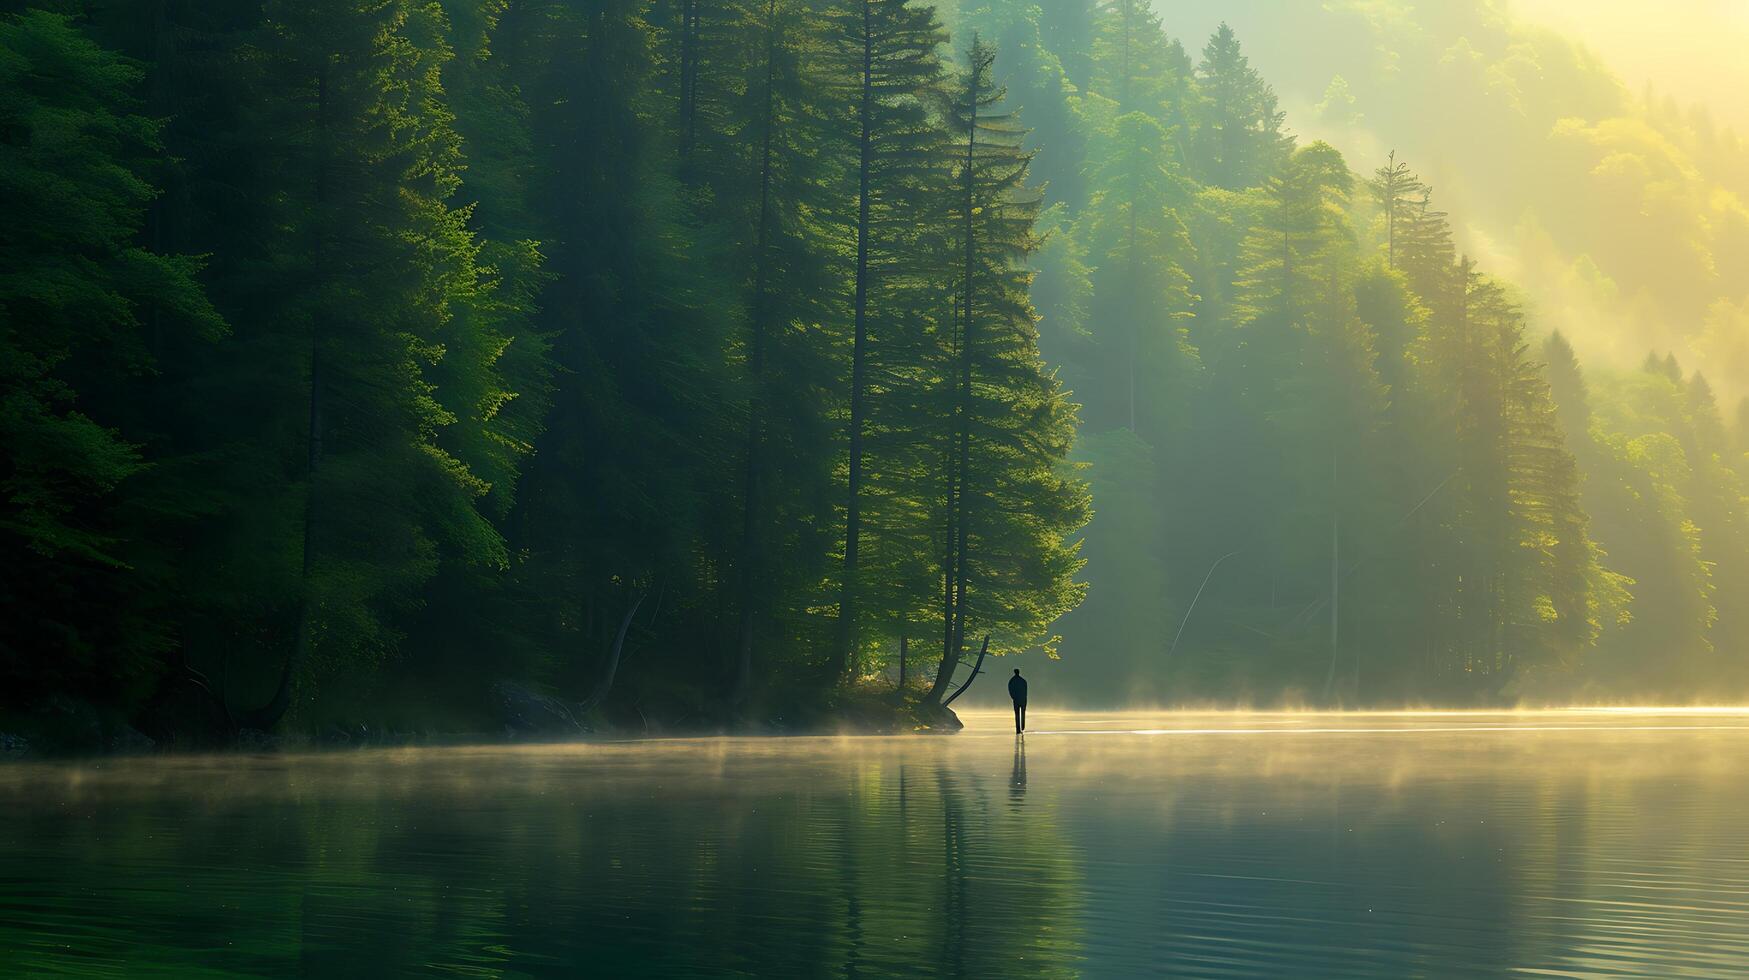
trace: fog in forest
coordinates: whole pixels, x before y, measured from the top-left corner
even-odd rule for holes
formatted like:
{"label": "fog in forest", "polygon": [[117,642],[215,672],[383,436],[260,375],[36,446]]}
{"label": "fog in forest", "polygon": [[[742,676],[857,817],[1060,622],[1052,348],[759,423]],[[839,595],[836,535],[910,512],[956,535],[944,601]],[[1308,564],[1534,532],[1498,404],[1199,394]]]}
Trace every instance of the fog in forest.
{"label": "fog in forest", "polygon": [[1704,367],[1729,407],[1749,390],[1749,342],[1740,277],[1745,248],[1742,202],[1749,176],[1735,133],[1749,129],[1739,92],[1744,75],[1735,53],[1749,37],[1749,15],[1741,5],[1699,0],[1662,5],[1652,31],[1644,4],[1519,0],[1512,2],[1404,5],[1231,3],[1184,5],[1200,31],[1224,18],[1241,34],[1253,63],[1276,86],[1295,134],[1329,140],[1350,156],[1396,151],[1426,161],[1421,174],[1439,190],[1461,244],[1525,290],[1534,324],[1567,333],[1585,358],[1631,367],[1654,347]]}
{"label": "fog in forest", "polygon": [[[1094,395],[1086,404],[1078,456],[1093,465],[1087,601],[1063,621],[1064,660],[1031,659],[1053,687],[1084,705],[1183,701],[1197,690],[1210,704],[1502,698],[1522,703],[1734,699],[1741,688],[1741,398],[1749,390],[1749,157],[1733,129],[1739,67],[1720,50],[1721,39],[1742,36],[1742,15],[1725,4],[1672,4],[1659,31],[1644,32],[1644,7],[1562,3],[1156,5],[1168,41],[1158,56],[1189,81],[1169,122],[1183,171],[1197,186],[1181,209],[1194,255],[1184,328],[1195,366],[1184,401],[1160,409],[1186,427],[1154,436],[1127,424],[1102,426]],[[1227,77],[1252,73],[1296,148],[1282,158],[1311,165],[1322,141],[1348,171],[1298,203],[1289,178],[1235,181],[1207,164],[1199,114],[1230,98]],[[1077,393],[1111,388],[1096,373],[1078,377],[1077,350],[1097,350],[1098,326],[1078,328],[1085,308],[1056,308],[1035,284],[1046,353]],[[1328,247],[1311,231],[1319,208],[1342,212],[1327,229],[1334,250],[1302,263],[1308,281],[1356,277],[1332,298],[1311,281],[1297,310],[1259,273]],[[1036,49],[1019,40],[1025,18],[1005,20],[997,5],[964,4],[963,20],[1023,48],[1047,52],[1073,32],[1047,24]],[[1383,255],[1417,306],[1408,318],[1382,313],[1364,267]],[[1260,329],[1273,317],[1305,332],[1292,351],[1267,353]],[[1087,189],[1087,167],[1064,166],[1050,181],[1064,195]],[[1224,72],[1219,29],[1228,24],[1247,64]],[[1099,84],[1096,48],[1087,84],[1074,82],[1074,56],[1058,55],[1085,103]],[[1053,165],[1051,144],[1035,129],[1036,172]],[[1096,287],[1101,266],[1084,233],[1077,240]],[[1258,226],[1273,219],[1277,255],[1263,253]],[[1010,64],[1012,91],[1044,90]],[[1275,306],[1246,302],[1246,292],[1271,289]],[[1084,672],[1076,660],[1112,658],[1111,668]]]}
{"label": "fog in forest", "polygon": [[1563,0],[1186,0],[302,0],[0,1],[0,195],[9,218],[0,255],[0,724],[83,745],[133,731],[170,744],[225,744],[248,732],[642,732],[942,724],[947,704],[990,704],[1017,663],[1046,704],[1357,707],[1729,702],[1749,691],[1749,159],[1738,50],[1749,23],[1730,3],[1644,5]]}

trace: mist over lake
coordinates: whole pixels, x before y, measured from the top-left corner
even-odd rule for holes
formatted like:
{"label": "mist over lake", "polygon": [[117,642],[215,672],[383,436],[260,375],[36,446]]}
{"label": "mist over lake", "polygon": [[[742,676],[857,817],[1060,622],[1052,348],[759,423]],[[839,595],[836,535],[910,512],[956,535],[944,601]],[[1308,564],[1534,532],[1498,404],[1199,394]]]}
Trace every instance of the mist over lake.
{"label": "mist over lake", "polygon": [[0,842],[0,962],[8,973],[393,975],[729,974],[991,976],[1172,975],[1451,975],[1726,976],[1749,970],[1744,808],[1749,802],[1749,715],[1581,712],[1512,714],[1038,714],[1035,730],[1017,739],[1003,715],[975,713],[959,737],[717,739],[178,758],[0,769],[0,799],[9,815]]}

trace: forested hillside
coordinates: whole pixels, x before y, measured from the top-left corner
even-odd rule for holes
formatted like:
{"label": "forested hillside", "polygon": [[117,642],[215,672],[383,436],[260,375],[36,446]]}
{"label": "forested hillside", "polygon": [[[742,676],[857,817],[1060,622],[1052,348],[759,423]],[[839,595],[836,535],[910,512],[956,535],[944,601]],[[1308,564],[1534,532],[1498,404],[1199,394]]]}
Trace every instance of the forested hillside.
{"label": "forested hillside", "polygon": [[546,692],[575,711],[634,726],[791,725],[905,687],[920,713],[949,698],[978,651],[1062,653],[1061,693],[1103,703],[1166,700],[1489,703],[1516,697],[1696,698],[1737,692],[1744,679],[1749,547],[1741,446],[1702,378],[1660,353],[1636,373],[1586,371],[1563,338],[1535,328],[1523,293],[1464,253],[1440,197],[1404,158],[1347,159],[1330,143],[1299,139],[1230,28],[1188,46],[1141,0],[928,4],[893,0],[36,0],[1,4],[0,309],[0,698],[13,714],[87,704],[160,738],[213,739],[242,729],[490,726],[506,692]]}
{"label": "forested hillside", "polygon": [[[1389,703],[1507,698],[1678,699],[1735,696],[1748,678],[1742,607],[1745,561],[1742,439],[1723,420],[1708,380],[1662,349],[1626,371],[1607,355],[1640,339],[1701,337],[1706,291],[1675,305],[1658,299],[1677,267],[1725,292],[1736,198],[1705,183],[1743,153],[1737,138],[1660,102],[1637,107],[1585,52],[1479,3],[1409,17],[1393,5],[1238,5],[1277,59],[1296,66],[1338,60],[1359,83],[1332,82],[1308,123],[1388,148],[1393,124],[1466,189],[1465,203],[1510,216],[1534,200],[1582,270],[1603,264],[1634,300],[1594,319],[1561,304],[1571,270],[1537,269],[1531,288],[1493,276],[1457,242],[1480,237],[1398,153],[1346,163],[1329,144],[1293,138],[1280,101],[1224,24],[1197,49],[1175,39],[1146,3],[961,5],[955,25],[999,39],[1051,199],[1063,202],[1035,291],[1046,347],[1086,417],[1077,454],[1090,463],[1097,515],[1087,532],[1089,599],[1064,622],[1065,647],[1099,666],[1054,672],[1089,703],[1292,698]],[[1667,167],[1611,189],[1585,157],[1549,150],[1581,131],[1656,135]],[[1585,331],[1598,360],[1585,369],[1550,322]],[[1107,208],[1147,202],[1114,242]],[[1449,51],[1473,47],[1476,79],[1456,70]],[[1657,252],[1656,267],[1613,255],[1627,247]],[[1516,157],[1523,172],[1476,171]],[[1636,156],[1621,146],[1610,159],[1632,171]],[[1292,38],[1331,38],[1313,51]],[[1696,147],[1697,171],[1675,146]]]}
{"label": "forested hillside", "polygon": [[[1531,8],[1561,6],[1580,19],[1639,23],[1659,37],[1642,50],[1674,52],[1682,46],[1674,38],[1723,33],[1723,23],[1741,18],[1741,4],[1684,4],[1677,20],[1646,21],[1640,5],[1543,3],[1536,0],[1453,0],[1415,4],[1359,0],[1288,4],[1267,0],[1185,0],[1170,5],[1172,19],[1204,26],[1229,19],[1280,94],[1297,131],[1330,140],[1350,155],[1383,156],[1393,149],[1422,163],[1464,238],[1525,290],[1539,323],[1565,331],[1587,361],[1615,369],[1637,365],[1649,348],[1676,351],[1683,364],[1704,364],[1713,384],[1735,404],[1749,389],[1749,290],[1749,146],[1726,125],[1738,93],[1720,85],[1704,105],[1676,101],[1659,75],[1627,82],[1572,38],[1530,21]],[[1721,57],[1696,67],[1728,73],[1734,65]]]}

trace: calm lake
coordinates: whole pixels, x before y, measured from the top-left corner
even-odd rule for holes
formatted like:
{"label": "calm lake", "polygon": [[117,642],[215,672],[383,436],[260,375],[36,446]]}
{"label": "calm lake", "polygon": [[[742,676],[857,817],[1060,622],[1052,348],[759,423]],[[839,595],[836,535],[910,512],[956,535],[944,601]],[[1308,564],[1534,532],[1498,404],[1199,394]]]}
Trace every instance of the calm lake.
{"label": "calm lake", "polygon": [[1056,715],[1038,711],[1022,744],[1006,715],[972,714],[960,736],[689,740],[12,764],[0,773],[0,974],[189,975],[233,974],[522,976],[527,975],[980,975],[1380,976],[1529,974],[1715,977],[1749,973],[1749,712]]}

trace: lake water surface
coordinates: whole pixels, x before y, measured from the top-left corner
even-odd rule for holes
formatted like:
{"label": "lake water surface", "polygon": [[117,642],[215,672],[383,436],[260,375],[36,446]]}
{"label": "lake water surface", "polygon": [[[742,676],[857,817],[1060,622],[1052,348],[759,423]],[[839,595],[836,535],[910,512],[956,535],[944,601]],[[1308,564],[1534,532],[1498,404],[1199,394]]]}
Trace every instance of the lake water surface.
{"label": "lake water surface", "polygon": [[1749,712],[1549,712],[1545,713],[1036,715],[1022,743],[1005,715],[972,715],[959,736],[688,740],[138,759],[0,766],[0,974],[385,976],[702,975],[1204,976],[1749,975]]}

